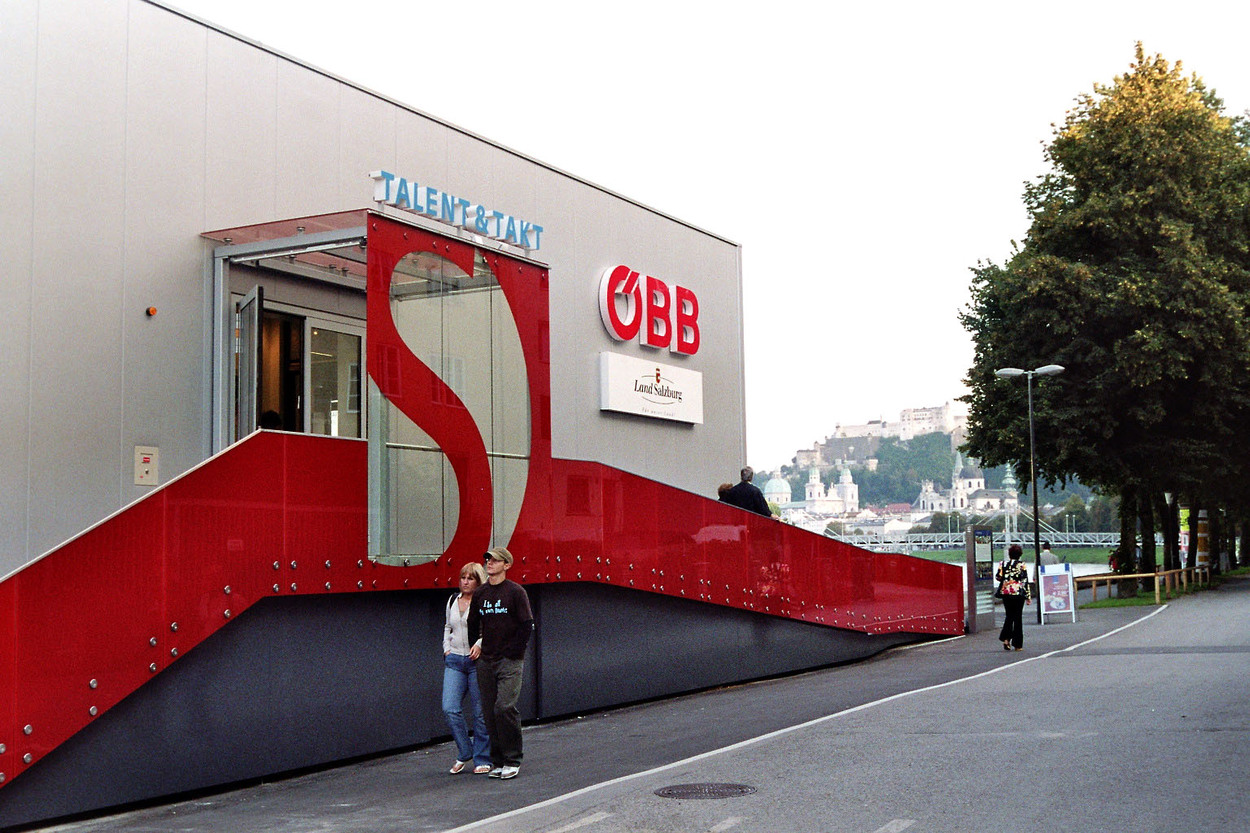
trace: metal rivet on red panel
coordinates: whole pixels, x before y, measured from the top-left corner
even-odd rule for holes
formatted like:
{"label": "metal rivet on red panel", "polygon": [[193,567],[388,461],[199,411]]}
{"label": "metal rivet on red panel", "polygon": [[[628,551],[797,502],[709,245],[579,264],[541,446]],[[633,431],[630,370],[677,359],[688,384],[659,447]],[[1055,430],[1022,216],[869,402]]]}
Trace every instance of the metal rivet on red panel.
{"label": "metal rivet on red panel", "polygon": [[28,724],[23,727],[23,734],[30,736],[33,732],[33,726]]}
{"label": "metal rivet on red panel", "polygon": [[555,557],[556,562],[559,563],[561,562],[561,556],[557,555]]}
{"label": "metal rivet on red panel", "polygon": [[23,763],[29,764],[33,762],[33,757],[31,753],[26,753],[23,757]]}
{"label": "metal rivet on red panel", "polygon": [[177,648],[176,647],[171,649],[170,653],[171,657],[177,657],[179,652]]}
{"label": "metal rivet on red panel", "polygon": [[325,567],[329,570],[332,566],[332,561],[327,559],[325,562]]}
{"label": "metal rivet on red panel", "polygon": [[273,562],[273,567],[276,571],[280,569],[280,562],[276,561]]}
{"label": "metal rivet on red panel", "polygon": [[176,621],[171,623],[170,628],[171,632],[177,632],[179,627],[177,622]]}
{"label": "metal rivet on red panel", "polygon": [[357,588],[359,589],[363,589],[363,581],[358,581],[357,584]]}
{"label": "metal rivet on red panel", "polygon": [[363,564],[364,564],[363,560],[358,560],[357,564],[358,568],[363,568]]}
{"label": "metal rivet on red panel", "polygon": [[89,688],[94,689],[98,688],[98,680],[92,679],[88,682]]}
{"label": "metal rivet on red panel", "polygon": [[579,580],[582,578],[582,573],[580,572],[579,571],[576,575]]}
{"label": "metal rivet on red panel", "polygon": [[2,743],[0,743],[0,754],[5,754],[7,751],[7,745]]}
{"label": "metal rivet on red panel", "polygon": [[1,772],[0,773],[0,784],[4,783],[5,781],[5,773]]}
{"label": "metal rivet on red panel", "polygon": [[224,618],[228,619],[232,617],[232,612],[230,609],[226,609],[223,614]]}
{"label": "metal rivet on red panel", "polygon": [[297,569],[297,562],[295,561],[291,561],[290,566],[292,570]]}
{"label": "metal rivet on red panel", "polygon": [[297,592],[297,584],[295,583],[291,583],[290,588],[292,592]]}
{"label": "metal rivet on red panel", "polygon": [[331,584],[330,582],[326,582],[324,586],[327,591],[331,589]]}
{"label": "metal rivet on red panel", "polygon": [[407,587],[409,585],[409,581],[408,579],[404,579],[403,584],[404,587]]}
{"label": "metal rivet on red panel", "polygon": [[98,710],[96,706],[91,706],[89,709],[89,713],[91,716],[95,716],[98,714]]}
{"label": "metal rivet on red panel", "polygon": [[156,663],[151,663],[149,666],[149,671],[153,673],[157,672],[157,667]]}

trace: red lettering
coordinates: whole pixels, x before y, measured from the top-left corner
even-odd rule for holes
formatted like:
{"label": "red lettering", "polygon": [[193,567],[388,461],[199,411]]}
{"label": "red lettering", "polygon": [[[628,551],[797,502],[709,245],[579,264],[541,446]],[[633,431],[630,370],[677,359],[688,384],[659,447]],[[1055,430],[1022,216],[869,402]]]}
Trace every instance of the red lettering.
{"label": "red lettering", "polygon": [[670,323],[669,312],[672,305],[669,287],[662,281],[650,276],[645,277],[646,285],[645,331],[641,342],[647,347],[658,348],[668,347],[672,340],[672,328]]}
{"label": "red lettering", "polygon": [[698,325],[699,310],[697,297],[694,292],[684,287],[676,286],[674,290],[674,333],[675,337],[674,352],[685,355],[693,355],[698,351],[700,344],[700,333]]}
{"label": "red lettering", "polygon": [[[623,265],[619,265],[609,270],[605,270],[601,279],[599,295],[601,318],[609,334],[618,341],[630,340],[638,336],[642,319],[641,293],[638,273]],[[623,317],[617,299],[624,299],[624,314]]]}
{"label": "red lettering", "polygon": [[696,294],[687,288],[675,285],[671,287],[663,281],[651,276],[644,276],[624,265],[618,265],[602,272],[599,290],[599,303],[602,322],[609,335],[618,342],[636,339],[644,346],[659,349],[667,347],[671,352],[683,355],[694,355],[702,343],[698,324],[699,306]]}

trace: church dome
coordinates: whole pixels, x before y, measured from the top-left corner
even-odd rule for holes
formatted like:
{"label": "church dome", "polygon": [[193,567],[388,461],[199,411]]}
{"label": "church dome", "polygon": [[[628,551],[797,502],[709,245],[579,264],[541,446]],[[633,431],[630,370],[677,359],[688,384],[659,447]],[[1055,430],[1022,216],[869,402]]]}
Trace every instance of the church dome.
{"label": "church dome", "polygon": [[791,488],[789,484],[786,480],[775,477],[767,481],[762,491],[766,499],[776,503],[786,503],[791,502],[792,498]]}

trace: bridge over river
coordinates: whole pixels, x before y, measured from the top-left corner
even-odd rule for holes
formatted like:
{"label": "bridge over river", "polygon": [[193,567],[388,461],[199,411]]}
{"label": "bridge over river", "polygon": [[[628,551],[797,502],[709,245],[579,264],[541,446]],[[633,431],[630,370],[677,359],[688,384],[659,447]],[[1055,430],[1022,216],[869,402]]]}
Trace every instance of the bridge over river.
{"label": "bridge over river", "polygon": [[[963,549],[965,545],[965,533],[961,531],[930,533],[887,533],[875,530],[869,533],[839,535],[826,532],[829,537],[873,551],[909,553],[913,551]],[[1049,541],[1054,549],[1081,548],[1113,548],[1119,544],[1119,532],[1068,532],[1045,530],[1042,539]],[[993,532],[994,551],[1004,550],[1010,543],[1021,543],[1028,551],[1033,543],[1031,534]]]}

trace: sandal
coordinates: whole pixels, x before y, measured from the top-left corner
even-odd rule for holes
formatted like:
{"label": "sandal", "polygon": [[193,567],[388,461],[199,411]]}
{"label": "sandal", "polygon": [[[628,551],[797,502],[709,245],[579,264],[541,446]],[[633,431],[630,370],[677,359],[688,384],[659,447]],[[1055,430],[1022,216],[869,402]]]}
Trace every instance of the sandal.
{"label": "sandal", "polygon": [[489,764],[485,764],[476,766],[473,771],[474,774],[487,774],[491,771],[493,767]]}
{"label": "sandal", "polygon": [[451,774],[457,774],[463,771],[469,763],[468,761],[456,760],[455,762],[448,772]]}

